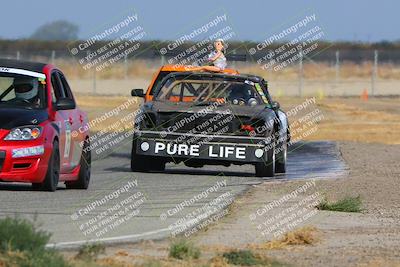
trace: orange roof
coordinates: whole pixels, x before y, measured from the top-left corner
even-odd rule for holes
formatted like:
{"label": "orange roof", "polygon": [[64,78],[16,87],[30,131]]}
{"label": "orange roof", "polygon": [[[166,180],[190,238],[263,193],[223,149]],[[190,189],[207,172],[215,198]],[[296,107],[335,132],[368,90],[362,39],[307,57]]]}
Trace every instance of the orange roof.
{"label": "orange roof", "polygon": [[[195,68],[195,66],[181,65],[165,65],[161,67],[161,71],[171,71],[180,72],[191,71],[191,69]],[[234,74],[238,74],[240,73],[236,70],[232,69],[225,69],[221,72],[223,73]]]}

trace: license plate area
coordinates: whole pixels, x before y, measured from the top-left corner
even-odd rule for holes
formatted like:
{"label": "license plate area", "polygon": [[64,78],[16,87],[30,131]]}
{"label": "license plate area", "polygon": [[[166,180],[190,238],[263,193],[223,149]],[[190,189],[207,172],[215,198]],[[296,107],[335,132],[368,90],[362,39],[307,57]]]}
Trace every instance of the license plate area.
{"label": "license plate area", "polygon": [[247,144],[239,143],[241,144],[229,143],[213,143],[191,144],[178,143],[174,142],[169,142],[165,140],[139,139],[136,142],[136,152],[137,154],[153,156],[178,158],[220,160],[250,162],[257,162],[265,160],[263,148],[262,146],[253,144]]}

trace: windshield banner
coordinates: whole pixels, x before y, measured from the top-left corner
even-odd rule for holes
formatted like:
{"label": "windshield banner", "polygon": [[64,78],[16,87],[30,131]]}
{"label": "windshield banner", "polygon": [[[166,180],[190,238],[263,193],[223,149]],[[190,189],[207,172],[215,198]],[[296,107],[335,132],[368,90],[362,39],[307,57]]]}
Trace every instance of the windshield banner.
{"label": "windshield banner", "polygon": [[0,67],[0,72],[10,73],[17,74],[25,75],[33,77],[41,78],[42,79],[46,79],[46,78],[45,74],[41,73],[34,72],[21,69],[10,68],[4,67]]}

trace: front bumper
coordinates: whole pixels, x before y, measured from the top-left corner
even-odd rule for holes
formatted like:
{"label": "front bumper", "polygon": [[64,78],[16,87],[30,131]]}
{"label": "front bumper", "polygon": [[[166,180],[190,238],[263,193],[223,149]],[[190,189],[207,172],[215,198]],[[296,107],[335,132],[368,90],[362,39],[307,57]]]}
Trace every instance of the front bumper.
{"label": "front bumper", "polygon": [[177,161],[174,159],[192,159],[235,162],[250,163],[265,162],[267,159],[267,150],[269,146],[268,139],[263,137],[238,136],[222,135],[207,135],[183,133],[171,133],[151,131],[136,131],[134,135],[134,142],[136,154],[157,157],[171,158],[171,161]]}
{"label": "front bumper", "polygon": [[[39,140],[35,141],[0,141],[0,182],[16,182],[37,183],[42,182],[45,177],[48,167],[48,162],[53,148],[48,144],[44,144]],[[43,146],[44,150],[43,154],[31,156],[25,156],[15,157],[15,150],[13,158],[13,150],[25,148],[35,147],[37,146]]]}

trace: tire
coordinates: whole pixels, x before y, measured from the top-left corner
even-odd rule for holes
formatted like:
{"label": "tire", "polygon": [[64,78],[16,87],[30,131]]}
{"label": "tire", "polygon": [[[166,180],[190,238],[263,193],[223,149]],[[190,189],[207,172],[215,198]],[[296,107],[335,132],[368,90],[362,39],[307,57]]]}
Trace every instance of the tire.
{"label": "tire", "polygon": [[78,180],[73,182],[66,182],[66,188],[69,189],[84,189],[84,190],[88,189],[90,181],[91,173],[91,157],[90,144],[89,140],[86,140],[82,149],[82,153],[80,161],[80,170],[78,176]]}
{"label": "tire", "polygon": [[[276,163],[275,156],[275,143],[274,139],[271,143],[272,145],[270,149],[266,152],[266,156],[265,161],[256,163],[255,166],[256,177],[274,177],[275,175],[275,161]],[[275,138],[274,134],[273,136],[272,134],[273,138]]]}
{"label": "tire", "polygon": [[140,155],[136,153],[136,144],[135,139],[132,144],[131,157],[131,171],[134,172],[145,172],[152,171],[163,172],[165,169],[165,161],[159,158]]}
{"label": "tire", "polygon": [[[49,191],[53,192],[56,191],[59,180],[60,172],[60,159],[59,144],[57,140],[56,139],[53,143],[53,149],[48,165],[48,169],[44,180],[40,187],[45,191]],[[39,187],[38,185],[35,185],[35,187]]]}
{"label": "tire", "polygon": [[280,147],[281,151],[276,155],[275,172],[278,173],[286,173],[287,159],[287,143],[286,141],[282,143]]}

